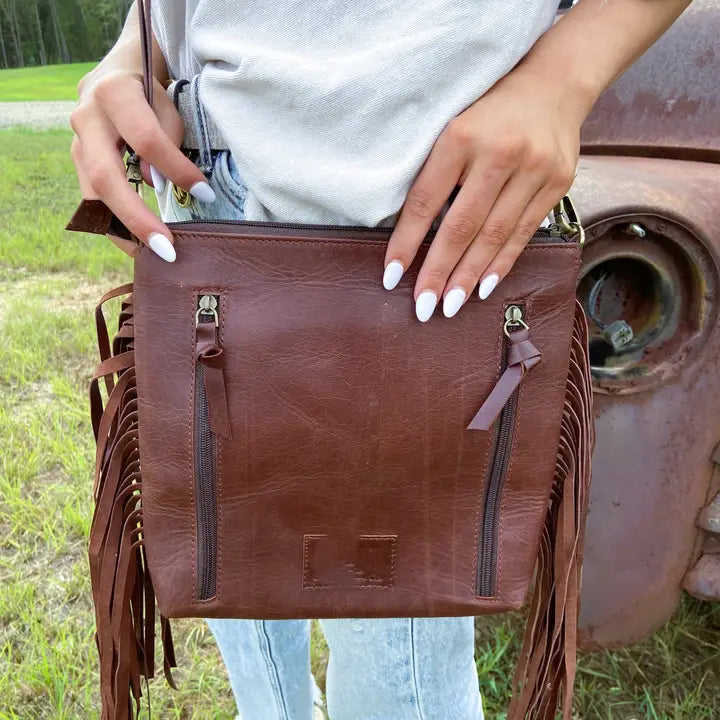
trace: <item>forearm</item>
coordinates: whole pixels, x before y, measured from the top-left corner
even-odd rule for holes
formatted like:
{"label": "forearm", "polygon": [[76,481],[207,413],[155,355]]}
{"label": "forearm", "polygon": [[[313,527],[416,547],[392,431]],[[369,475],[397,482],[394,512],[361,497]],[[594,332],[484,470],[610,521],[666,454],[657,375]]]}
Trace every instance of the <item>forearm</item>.
{"label": "forearm", "polygon": [[551,82],[558,92],[559,100],[576,110],[584,119],[601,93],[663,34],[689,4],[691,0],[581,0],[540,39],[517,69],[521,74]]}
{"label": "forearm", "polygon": [[[132,4],[122,31],[116,43],[98,65],[80,81],[78,88],[80,94],[101,77],[119,70],[142,73],[142,62],[139,21],[136,3]],[[169,78],[168,70],[162,54],[155,38],[153,38],[153,75],[162,84],[166,84]]]}

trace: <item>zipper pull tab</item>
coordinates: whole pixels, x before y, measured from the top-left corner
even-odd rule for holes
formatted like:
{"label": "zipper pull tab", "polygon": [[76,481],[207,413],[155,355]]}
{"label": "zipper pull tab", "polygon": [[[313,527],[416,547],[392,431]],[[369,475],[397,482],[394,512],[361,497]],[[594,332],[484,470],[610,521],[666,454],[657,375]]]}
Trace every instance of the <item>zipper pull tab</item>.
{"label": "zipper pull tab", "polygon": [[489,430],[496,420],[512,395],[525,377],[526,372],[539,363],[542,355],[529,339],[529,327],[523,318],[523,309],[517,305],[511,305],[506,310],[503,331],[509,341],[506,345],[507,359],[506,369],[489,395],[468,426],[467,430]]}
{"label": "zipper pull tab", "polygon": [[211,431],[215,434],[230,439],[231,433],[223,369],[223,350],[220,345],[219,334],[219,299],[213,295],[203,295],[198,300],[196,315],[196,338],[195,353],[197,362],[203,365],[203,376],[208,406],[208,419]]}

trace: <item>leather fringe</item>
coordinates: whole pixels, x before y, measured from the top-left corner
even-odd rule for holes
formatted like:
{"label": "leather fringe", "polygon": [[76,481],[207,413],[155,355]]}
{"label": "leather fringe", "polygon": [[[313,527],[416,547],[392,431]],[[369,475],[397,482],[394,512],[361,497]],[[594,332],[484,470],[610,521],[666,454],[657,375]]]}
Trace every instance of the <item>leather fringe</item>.
{"label": "leather fringe", "polygon": [[[90,572],[96,619],[96,641],[100,658],[101,720],[135,720],[139,717],[142,680],[155,677],[155,598],[144,546],[141,493],[142,485],[138,444],[138,404],[134,365],[133,339],[132,284],[128,284],[106,293],[95,310],[100,360],[89,387],[92,423],[97,445],[94,490],[95,507],[90,534]],[[554,720],[559,706],[564,720],[571,720],[572,693],[576,666],[576,640],[584,535],[590,476],[590,460],[594,444],[591,379],[588,352],[588,330],[582,306],[577,302],[555,477],[541,539],[535,582],[521,655],[513,681],[513,694],[507,720]],[[176,666],[169,620],[159,615],[165,678],[175,688],[170,669]],[[102,310],[105,302],[124,295],[117,332],[111,344]],[[108,395],[104,405],[100,385],[103,380]]]}
{"label": "leather fringe", "polygon": [[[90,399],[92,423],[96,441],[96,462],[94,486],[95,508],[90,532],[89,555],[91,581],[96,619],[96,642],[100,659],[101,720],[133,720],[139,716],[142,680],[154,677],[155,616],[155,598],[144,546],[141,493],[142,485],[138,444],[138,408],[133,349],[134,332],[132,302],[132,285],[128,284],[111,291],[102,298],[95,312],[100,362],[91,380]],[[170,627],[166,618],[160,615],[165,677],[175,688],[170,669],[176,665]],[[123,295],[118,330],[111,345],[102,309],[105,302]],[[100,387],[101,380],[105,385],[107,398],[104,404]]]}
{"label": "leather fringe", "polygon": [[571,720],[573,687],[576,667],[576,646],[584,536],[591,470],[590,464],[594,443],[591,378],[588,351],[588,329],[582,305],[577,300],[563,418],[554,481],[545,523],[542,534],[534,587],[521,655],[513,680],[513,695],[508,713],[508,720],[554,720],[560,708],[563,720]]}

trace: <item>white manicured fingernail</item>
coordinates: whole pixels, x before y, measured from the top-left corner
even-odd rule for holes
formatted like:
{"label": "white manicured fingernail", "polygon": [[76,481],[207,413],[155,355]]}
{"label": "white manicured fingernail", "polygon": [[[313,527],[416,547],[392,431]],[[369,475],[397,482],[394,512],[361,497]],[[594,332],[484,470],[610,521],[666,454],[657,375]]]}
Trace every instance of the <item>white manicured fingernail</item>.
{"label": "white manicured fingernail", "polygon": [[386,267],[383,276],[383,285],[386,290],[392,290],[398,285],[404,273],[403,265],[397,261],[391,261]]}
{"label": "white manicured fingernail", "polygon": [[496,287],[499,281],[499,275],[494,273],[484,278],[480,284],[478,293],[481,300],[487,299]]}
{"label": "white manicured fingernail", "polygon": [[155,167],[151,165],[150,168],[150,173],[154,188],[158,193],[163,193],[165,189],[166,185],[166,179],[163,174],[158,171]]}
{"label": "white manicured fingernail", "polygon": [[443,313],[446,318],[451,318],[457,313],[464,303],[466,296],[465,290],[457,286],[448,292],[444,299],[443,306]]}
{"label": "white manicured fingernail", "polygon": [[174,262],[176,258],[176,252],[172,244],[168,238],[160,233],[154,232],[148,237],[148,245],[159,257],[168,262]]}
{"label": "white manicured fingernail", "polygon": [[422,322],[429,320],[433,313],[437,303],[437,296],[433,291],[425,290],[417,297],[415,309],[417,318]]}
{"label": "white manicured fingernail", "polygon": [[215,201],[216,197],[215,193],[208,183],[203,181],[195,183],[189,190],[190,194],[202,202],[211,203]]}

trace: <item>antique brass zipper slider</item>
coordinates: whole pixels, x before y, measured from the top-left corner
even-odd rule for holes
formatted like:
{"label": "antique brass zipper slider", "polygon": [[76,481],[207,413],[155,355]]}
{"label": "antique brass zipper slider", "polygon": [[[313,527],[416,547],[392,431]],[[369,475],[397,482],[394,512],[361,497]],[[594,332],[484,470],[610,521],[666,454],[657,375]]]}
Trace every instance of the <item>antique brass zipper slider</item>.
{"label": "antique brass zipper slider", "polygon": [[523,319],[523,308],[517,305],[510,305],[506,310],[505,315],[504,332],[509,338],[511,330],[520,328],[521,327],[529,331],[529,327]]}
{"label": "antique brass zipper slider", "polygon": [[[196,326],[201,322],[213,321],[216,327],[219,326],[218,307],[218,299],[215,295],[201,295],[198,300],[198,308],[196,314]],[[201,315],[203,319],[201,321]]]}

